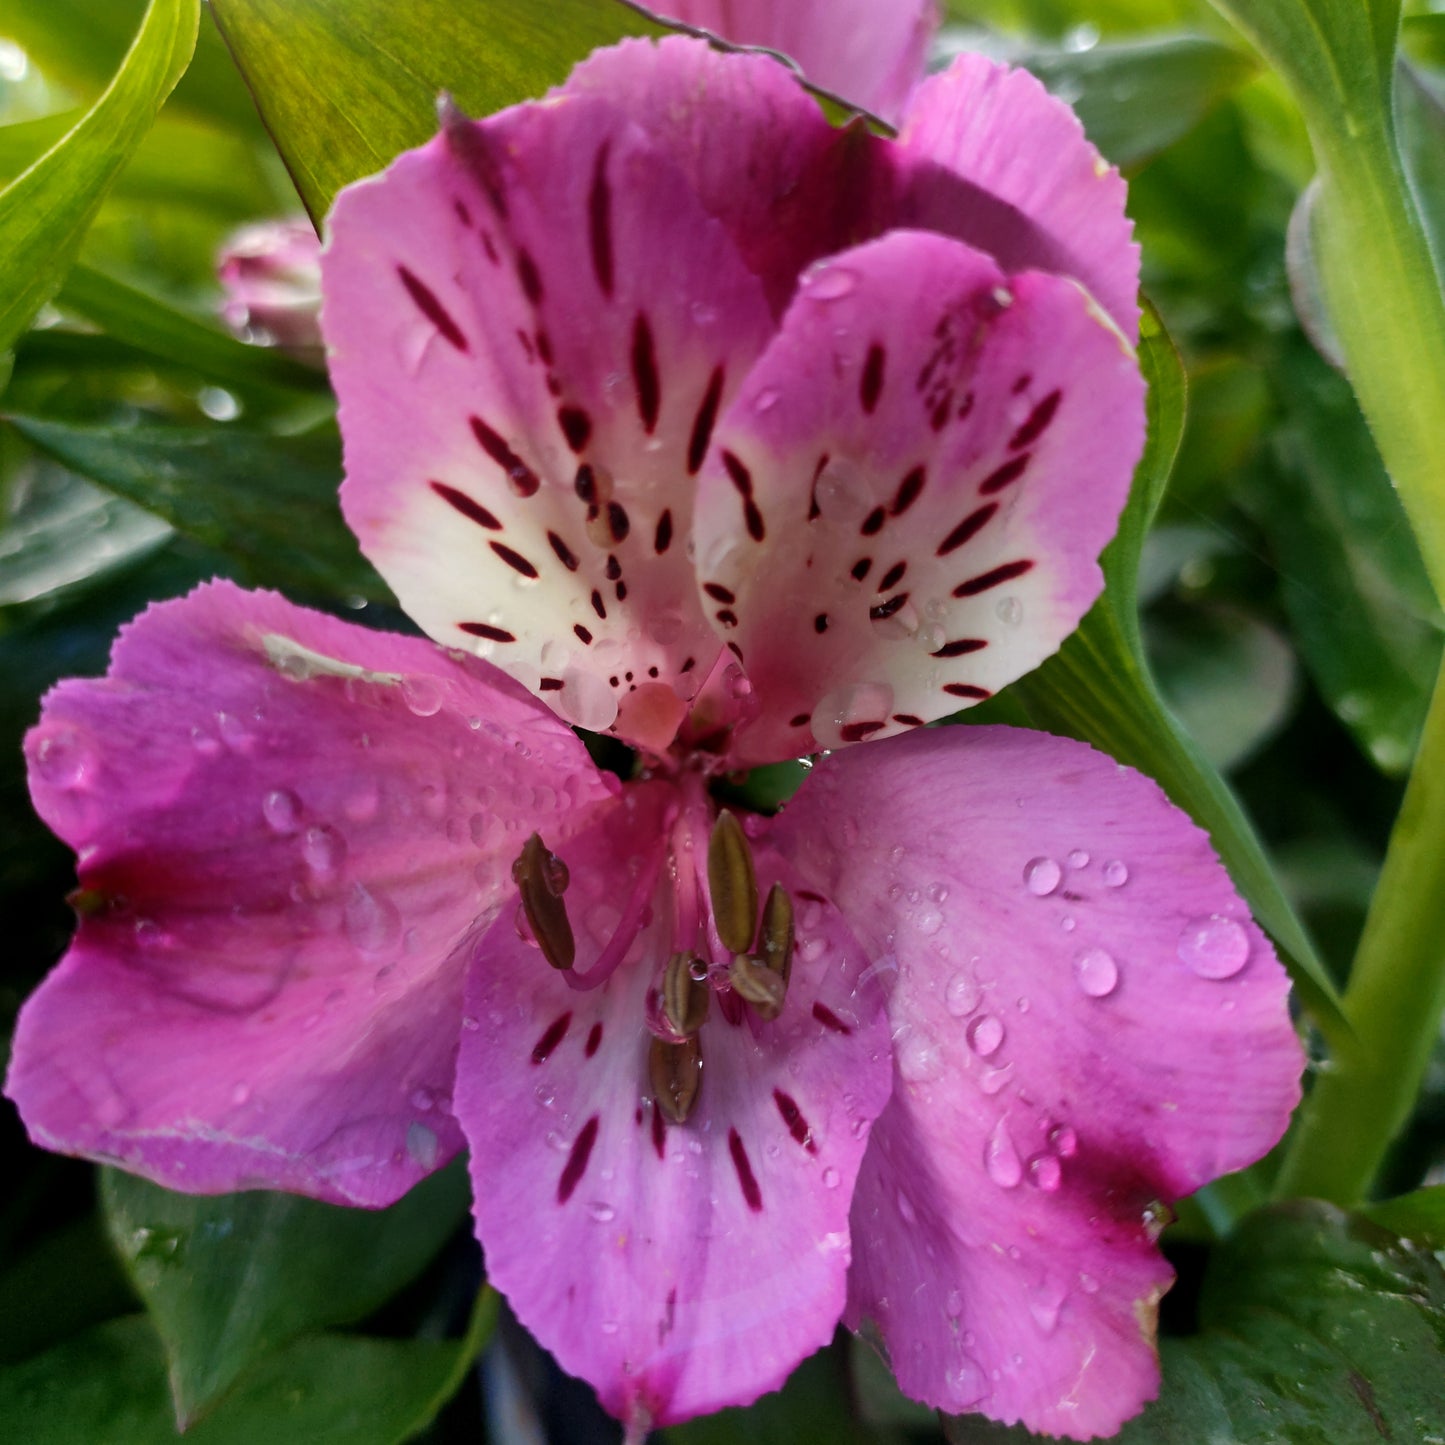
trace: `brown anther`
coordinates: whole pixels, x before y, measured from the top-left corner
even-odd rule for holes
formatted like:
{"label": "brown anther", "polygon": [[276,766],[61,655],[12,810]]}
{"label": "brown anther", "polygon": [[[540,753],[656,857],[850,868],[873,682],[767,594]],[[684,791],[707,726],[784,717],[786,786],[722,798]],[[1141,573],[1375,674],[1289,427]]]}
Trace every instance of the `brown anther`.
{"label": "brown anther", "polygon": [[759,1017],[767,1022],[775,1019],[781,1011],[785,998],[787,985],[784,977],[770,968],[760,957],[747,954],[735,954],[732,960],[729,973],[730,982],[735,992],[748,1003]]}
{"label": "brown anther", "polygon": [[785,985],[790,979],[794,934],[794,917],[790,896],[780,883],[774,883],[765,902],[759,938],[760,954],[766,967],[781,977]]}
{"label": "brown anther", "polygon": [[669,1025],[680,1036],[690,1036],[698,1032],[708,1016],[711,992],[705,981],[699,981],[694,975],[694,969],[701,963],[695,954],[678,952],[672,956],[664,972],[661,993],[662,1011]]}
{"label": "brown anther", "polygon": [[733,954],[747,953],[752,944],[757,925],[758,895],[752,859],[747,839],[736,818],[725,809],[719,815],[711,833],[708,852],[708,880],[713,916],[718,935],[725,947]]}
{"label": "brown anther", "polygon": [[703,1062],[700,1041],[695,1035],[679,1043],[669,1043],[653,1037],[649,1055],[649,1078],[656,1106],[669,1121],[675,1124],[685,1123],[696,1103],[701,1087]]}
{"label": "brown anther", "polygon": [[512,867],[512,876],[518,886],[526,919],[544,956],[553,968],[570,971],[575,961],[575,940],[562,897],[569,883],[569,874],[564,861],[548,851],[538,833],[532,833]]}
{"label": "brown anther", "polygon": [[65,901],[81,918],[98,916],[110,908],[113,900],[109,895],[99,890],[78,887],[66,895]]}

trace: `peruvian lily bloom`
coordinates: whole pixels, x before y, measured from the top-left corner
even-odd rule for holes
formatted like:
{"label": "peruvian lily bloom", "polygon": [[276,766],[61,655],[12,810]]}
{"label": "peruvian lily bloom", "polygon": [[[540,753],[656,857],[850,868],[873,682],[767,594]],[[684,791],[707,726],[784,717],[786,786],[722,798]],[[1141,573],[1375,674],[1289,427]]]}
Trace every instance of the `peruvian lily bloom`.
{"label": "peruvian lily bloom", "polygon": [[224,294],[221,315],[236,334],[282,348],[303,358],[320,358],[322,341],[319,323],[320,297],[320,243],[309,221],[304,217],[253,222],[234,232],[225,242],[218,259],[217,272]]}
{"label": "peruvian lily bloom", "polygon": [[[597,53],[554,95],[475,124],[451,116],[435,140],[339,198],[326,254],[324,322],[346,446],[348,521],[430,641],[383,636],[221,583],[148,611],[121,636],[107,677],[57,687],[27,742],[36,806],[78,852],[83,919],[71,951],[21,1013],[8,1086],[36,1140],[200,1192],[270,1185],[370,1207],[388,1203],[466,1146],[489,1275],[526,1325],[634,1431],[756,1398],[845,1322],[878,1343],[910,1396],[1079,1439],[1113,1431],[1157,1389],[1153,1313],[1171,1274],[1155,1246],[1162,1205],[1260,1157],[1285,1128],[1302,1068],[1282,970],[1199,831],[1149,782],[1078,743],[1012,729],[922,727],[1003,685],[1050,653],[1089,607],[1144,434],[1132,247],[1119,179],[1029,76],[967,58],[916,91],[896,144],[828,125],[785,68],[678,39]],[[777,817],[725,815],[713,785],[739,768],[821,753],[802,789]],[[640,759],[628,782],[596,768],[568,723],[631,743]]]}

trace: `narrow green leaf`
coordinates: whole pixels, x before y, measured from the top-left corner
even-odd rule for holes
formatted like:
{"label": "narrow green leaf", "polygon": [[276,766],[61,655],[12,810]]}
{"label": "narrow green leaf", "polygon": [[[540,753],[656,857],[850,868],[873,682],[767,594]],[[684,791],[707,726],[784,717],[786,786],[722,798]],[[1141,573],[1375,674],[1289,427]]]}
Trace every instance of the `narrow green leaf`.
{"label": "narrow green leaf", "polygon": [[1333,984],[1274,875],[1255,832],[1230,790],[1161,700],[1143,652],[1137,614],[1138,567],[1143,542],[1163,494],[1183,430],[1186,379],[1177,353],[1152,310],[1145,311],[1139,355],[1148,386],[1149,440],[1116,536],[1101,558],[1107,582],[1105,593],[1056,655],[1003,694],[1017,719],[1055,733],[1080,738],[1156,779],[1174,801],[1203,826],[1259,920],[1280,946],[1300,996],[1326,1035],[1334,1042],[1346,1036]]}
{"label": "narrow green leaf", "polygon": [[1442,657],[1445,617],[1435,599],[1402,508],[1346,382],[1301,343],[1286,354],[1273,373],[1283,395],[1284,419],[1274,436],[1279,465],[1250,490],[1247,505],[1263,525],[1281,572],[1281,591],[1299,652],[1327,703],[1384,773],[1402,776],[1412,761]]}
{"label": "narrow green leaf", "polygon": [[0,192],[0,274],[8,279],[0,297],[0,354],[8,350],[42,304],[54,294],[70,265],[89,222],[114,179],[153,122],[159,107],[184,71],[194,48],[199,19],[199,0],[152,0],[142,27],[114,80],[79,124],[67,136]]}
{"label": "narrow green leaf", "polygon": [[1178,140],[1223,99],[1258,72],[1257,62],[1236,48],[1194,35],[1150,36],[1080,49],[1027,49],[1011,52],[1009,58],[1033,71],[1057,96],[1074,107],[1089,137],[1107,159],[1124,168],[1136,166]]}
{"label": "narrow green leaf", "polygon": [[1362,1212],[1375,1223],[1397,1235],[1436,1251],[1445,1251],[1445,1186],[1437,1185],[1363,1207]]}
{"label": "narrow green leaf", "polygon": [[341,517],[336,497],[341,477],[340,441],[333,425],[299,436],[285,437],[233,428],[100,427],[72,425],[27,417],[10,417],[9,422],[33,444],[73,470],[161,516],[181,532],[236,560],[252,582],[315,595],[390,601],[389,590],[364,559]]}
{"label": "narrow green leaf", "polygon": [[159,358],[201,372],[220,384],[247,387],[289,388],[317,392],[326,389],[326,378],[318,368],[307,366],[275,348],[250,345],[125,282],[83,264],[74,266],[56,297],[60,305],[103,329],[106,333]]}
{"label": "narrow green leaf", "polygon": [[458,5],[452,0],[288,0],[212,0],[212,12],[313,218],[320,222],[341,186],[382,169],[399,153],[422,143],[435,134],[437,95],[447,91],[464,112],[480,116],[543,93],[591,50],[629,35],[659,33],[636,13],[613,0],[491,0],[485,5]]}
{"label": "narrow green leaf", "polygon": [[[454,1391],[491,1332],[496,1313],[495,1296],[485,1291],[466,1337],[458,1341],[388,1340],[325,1334],[302,1338],[264,1360],[209,1415],[186,1429],[185,1445],[290,1445],[400,1445],[426,1426]],[[0,1375],[0,1439],[40,1445],[175,1445],[177,1433],[165,1380],[165,1360],[160,1342],[145,1317],[131,1316],[93,1329]]]}
{"label": "narrow green leaf", "polygon": [[285,1194],[255,1192],[213,1197],[179,1195],[117,1170],[104,1171],[102,1197],[108,1229],[166,1347],[177,1418],[184,1422],[197,1418],[260,1358],[304,1332],[363,1319],[421,1271],[465,1216],[469,1195],[465,1172],[457,1166],[430,1177],[389,1210],[369,1211],[336,1207]]}
{"label": "narrow green leaf", "polygon": [[1445,429],[1439,425],[1440,398],[1445,395],[1445,302],[1441,279],[1399,149],[1393,88],[1401,0],[1214,0],[1214,4],[1248,36],[1283,77],[1304,116],[1319,167],[1318,192],[1312,207],[1310,241],[1332,330],[1338,338],[1349,375],[1383,458],[1412,522],[1436,595],[1445,602]]}

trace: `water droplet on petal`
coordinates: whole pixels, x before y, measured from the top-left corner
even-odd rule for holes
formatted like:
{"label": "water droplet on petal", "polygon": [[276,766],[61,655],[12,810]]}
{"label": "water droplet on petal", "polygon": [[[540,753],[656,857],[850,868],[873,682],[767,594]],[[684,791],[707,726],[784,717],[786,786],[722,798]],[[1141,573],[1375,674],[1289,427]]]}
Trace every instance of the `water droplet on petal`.
{"label": "water droplet on petal", "polygon": [[962,1314],[964,1301],[961,1293],[957,1289],[949,1290],[945,1304],[946,1313],[951,1319],[956,1319]]}
{"label": "water droplet on petal", "polygon": [[277,789],[266,793],[262,802],[263,817],[269,829],[281,836],[290,836],[299,830],[301,807],[299,800],[295,794],[285,789]]}
{"label": "water droplet on petal", "polygon": [[663,611],[649,616],[646,622],[646,629],[651,640],[661,646],[667,646],[680,639],[685,627],[685,619],[679,611]]}
{"label": "water droplet on petal", "polygon": [[1062,1158],[1072,1158],[1077,1151],[1077,1137],[1075,1131],[1067,1125],[1059,1124],[1051,1128],[1048,1135],[1048,1144]]}
{"label": "water droplet on petal", "polygon": [[971,1049],[981,1057],[988,1058],[997,1052],[1004,1040],[1005,1030],[1001,1020],[991,1015],[982,1015],[971,1022],[967,1027],[966,1038]]}
{"label": "water droplet on petal", "polygon": [[406,1147],[408,1155],[422,1168],[430,1170],[436,1166],[439,1153],[439,1143],[437,1134],[427,1126],[418,1122],[413,1122],[408,1125],[406,1133]]}
{"label": "water droplet on petal", "polygon": [[611,1336],[617,1334],[620,1328],[619,1323],[615,1320],[608,1319],[603,1321],[600,1326],[601,1331],[605,1335]]}
{"label": "water droplet on petal", "polygon": [[87,780],[94,766],[94,758],[81,736],[75,729],[64,727],[45,735],[34,749],[34,759],[37,773],[42,780],[54,787],[68,790],[82,786]]}
{"label": "water droplet on petal", "polygon": [[1023,1165],[1004,1119],[1000,1119],[989,1138],[985,1151],[985,1166],[990,1179],[1001,1188],[1010,1189],[1016,1187],[1023,1179]]}
{"label": "water droplet on petal", "polygon": [[1029,1162],[1028,1175],[1030,1183],[1040,1190],[1050,1193],[1055,1192],[1059,1189],[1062,1175],[1062,1167],[1058,1158],[1054,1154],[1042,1153],[1033,1157]]}
{"label": "water droplet on petal", "polygon": [[899,1190],[897,1197],[897,1205],[899,1213],[905,1223],[911,1225],[916,1223],[917,1217],[914,1207],[906,1194]]}
{"label": "water droplet on petal", "polygon": [[761,414],[768,412],[774,407],[779,399],[780,393],[776,388],[769,387],[758,393],[754,403],[755,410]]}
{"label": "water droplet on petal", "polygon": [[915,1032],[902,1042],[898,1051],[898,1069],[904,1079],[916,1083],[927,1082],[938,1077],[942,1066],[941,1054],[937,1045],[924,1035]]}
{"label": "water droplet on petal", "polygon": [[319,825],[308,828],[303,837],[301,848],[303,859],[313,873],[322,878],[333,876],[340,868],[346,856],[347,848],[344,838],[330,826]]}
{"label": "water droplet on petal", "polygon": [[591,1201],[587,1207],[589,1216],[595,1221],[601,1223],[611,1222],[616,1216],[616,1211],[614,1207],[604,1201]]}
{"label": "water droplet on petal", "polygon": [[825,261],[817,263],[806,272],[802,279],[806,295],[811,299],[826,301],[841,299],[851,294],[856,288],[858,281],[857,273],[848,267]]}
{"label": "water droplet on petal", "polygon": [[982,992],[976,983],[964,973],[956,973],[949,981],[945,989],[944,1001],[948,1013],[955,1018],[965,1018],[976,1010],[981,1002]]}
{"label": "water droplet on petal", "polygon": [[979,1078],[979,1087],[986,1096],[996,1096],[1009,1081],[1014,1071],[1014,1064],[1010,1062],[999,1067],[985,1070]]}
{"label": "water droplet on petal", "polygon": [[441,710],[443,699],[443,687],[436,679],[424,676],[404,678],[401,688],[403,698],[409,710],[418,717],[431,717]]}
{"label": "water droplet on petal", "polygon": [[1129,880],[1129,871],[1127,865],[1121,861],[1116,859],[1108,861],[1104,866],[1103,875],[1105,884],[1112,888],[1122,887]]}
{"label": "water droplet on petal", "polygon": [[1232,977],[1243,968],[1249,957],[1250,945],[1248,934],[1238,922],[1217,914],[1192,920],[1185,927],[1178,942],[1177,951],[1181,960],[1201,977],[1212,980],[1222,980]]}
{"label": "water droplet on petal", "polygon": [[374,894],[359,882],[353,889],[344,909],[344,928],[347,936],[353,945],[364,952],[374,953],[388,949],[398,941],[402,928],[402,917],[396,905],[383,895]]}
{"label": "water droplet on petal", "polygon": [[251,1095],[251,1088],[246,1083],[239,1083],[233,1087],[230,1098],[233,1105],[239,1107],[247,1103]]}
{"label": "water droplet on petal", "polygon": [[1051,895],[1058,887],[1062,878],[1062,870],[1057,861],[1050,857],[1042,856],[1030,860],[1024,867],[1024,882],[1028,891],[1037,898]]}
{"label": "water droplet on petal", "polygon": [[563,673],[563,689],[547,695],[555,709],[576,726],[592,731],[603,731],[615,722],[618,711],[617,697],[605,679],[574,666]]}
{"label": "water droplet on petal", "polygon": [[942,925],[943,919],[941,912],[936,909],[925,909],[915,917],[915,926],[918,932],[925,936],[932,936],[938,933]]}
{"label": "water droplet on petal", "polygon": [[827,1189],[835,1189],[840,1182],[840,1178],[838,1170],[831,1166],[827,1166],[822,1173],[822,1182]]}
{"label": "water droplet on petal", "polygon": [[986,1377],[980,1365],[965,1355],[957,1366],[947,1371],[945,1382],[951,1397],[951,1408],[960,1411],[985,1399],[991,1393]]}
{"label": "water droplet on petal", "polygon": [[885,724],[893,709],[894,692],[891,686],[885,683],[864,682],[852,684],[829,692],[816,704],[811,715],[811,725],[814,736],[822,747],[829,748],[863,740],[869,735],[860,730],[874,723]]}
{"label": "water droplet on petal", "polygon": [[1103,998],[1112,993],[1119,982],[1119,968],[1112,956],[1103,949],[1093,948],[1080,955],[1075,962],[1075,973],[1079,986],[1086,995],[1092,998]]}
{"label": "water droplet on petal", "polygon": [[1017,626],[1023,619],[1023,606],[1019,598],[1015,596],[1006,596],[999,599],[995,605],[996,616],[1007,626]]}
{"label": "water droplet on petal", "polygon": [[1077,870],[1085,868],[1090,864],[1090,855],[1086,850],[1076,849],[1069,852],[1067,861],[1070,867]]}

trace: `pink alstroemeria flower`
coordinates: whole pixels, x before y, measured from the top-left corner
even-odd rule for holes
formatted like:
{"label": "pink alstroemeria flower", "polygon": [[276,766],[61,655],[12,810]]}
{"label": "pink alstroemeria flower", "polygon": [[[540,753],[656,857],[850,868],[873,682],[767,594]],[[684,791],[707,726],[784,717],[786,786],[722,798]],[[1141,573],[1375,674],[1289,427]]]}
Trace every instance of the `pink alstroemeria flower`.
{"label": "pink alstroemeria flower", "polygon": [[320,295],[320,241],[306,217],[251,223],[229,236],[218,257],[217,274],[225,295],[222,307],[223,320],[238,334],[280,347],[303,357],[320,357],[322,341],[319,323]]}
{"label": "pink alstroemeria flower", "polygon": [[[598,52],[552,97],[443,134],[338,200],[325,265],[325,326],[346,444],[346,517],[430,641],[387,637],[220,583],[148,611],[121,636],[107,678],[57,687],[27,743],[37,808],[78,851],[84,915],[74,947],[21,1013],[8,1086],[36,1140],[200,1192],[266,1185],[369,1206],[386,1204],[467,1145],[489,1275],[523,1322],[634,1431],[757,1397],[845,1322],[879,1342],[910,1396],[1079,1439],[1113,1431],[1157,1389],[1153,1310],[1171,1274],[1155,1247],[1159,1205],[1258,1158],[1284,1130],[1302,1067],[1282,970],[1200,833],[1151,783],[1080,744],[1017,730],[920,727],[1001,686],[1051,653],[1088,607],[1143,438],[1142,385],[1134,357],[1136,264],[1118,175],[1101,163],[1070,114],[1027,75],[966,58],[916,92],[897,144],[830,127],[783,67],[681,39]],[[721,819],[711,786],[728,769],[825,752],[780,816]],[[626,784],[593,766],[568,721],[635,744],[643,763]]]}
{"label": "pink alstroemeria flower", "polygon": [[770,49],[791,57],[810,81],[891,123],[900,117],[912,88],[923,78],[928,45],[940,22],[936,0],[655,0],[651,7],[655,13],[711,32],[737,44]]}

